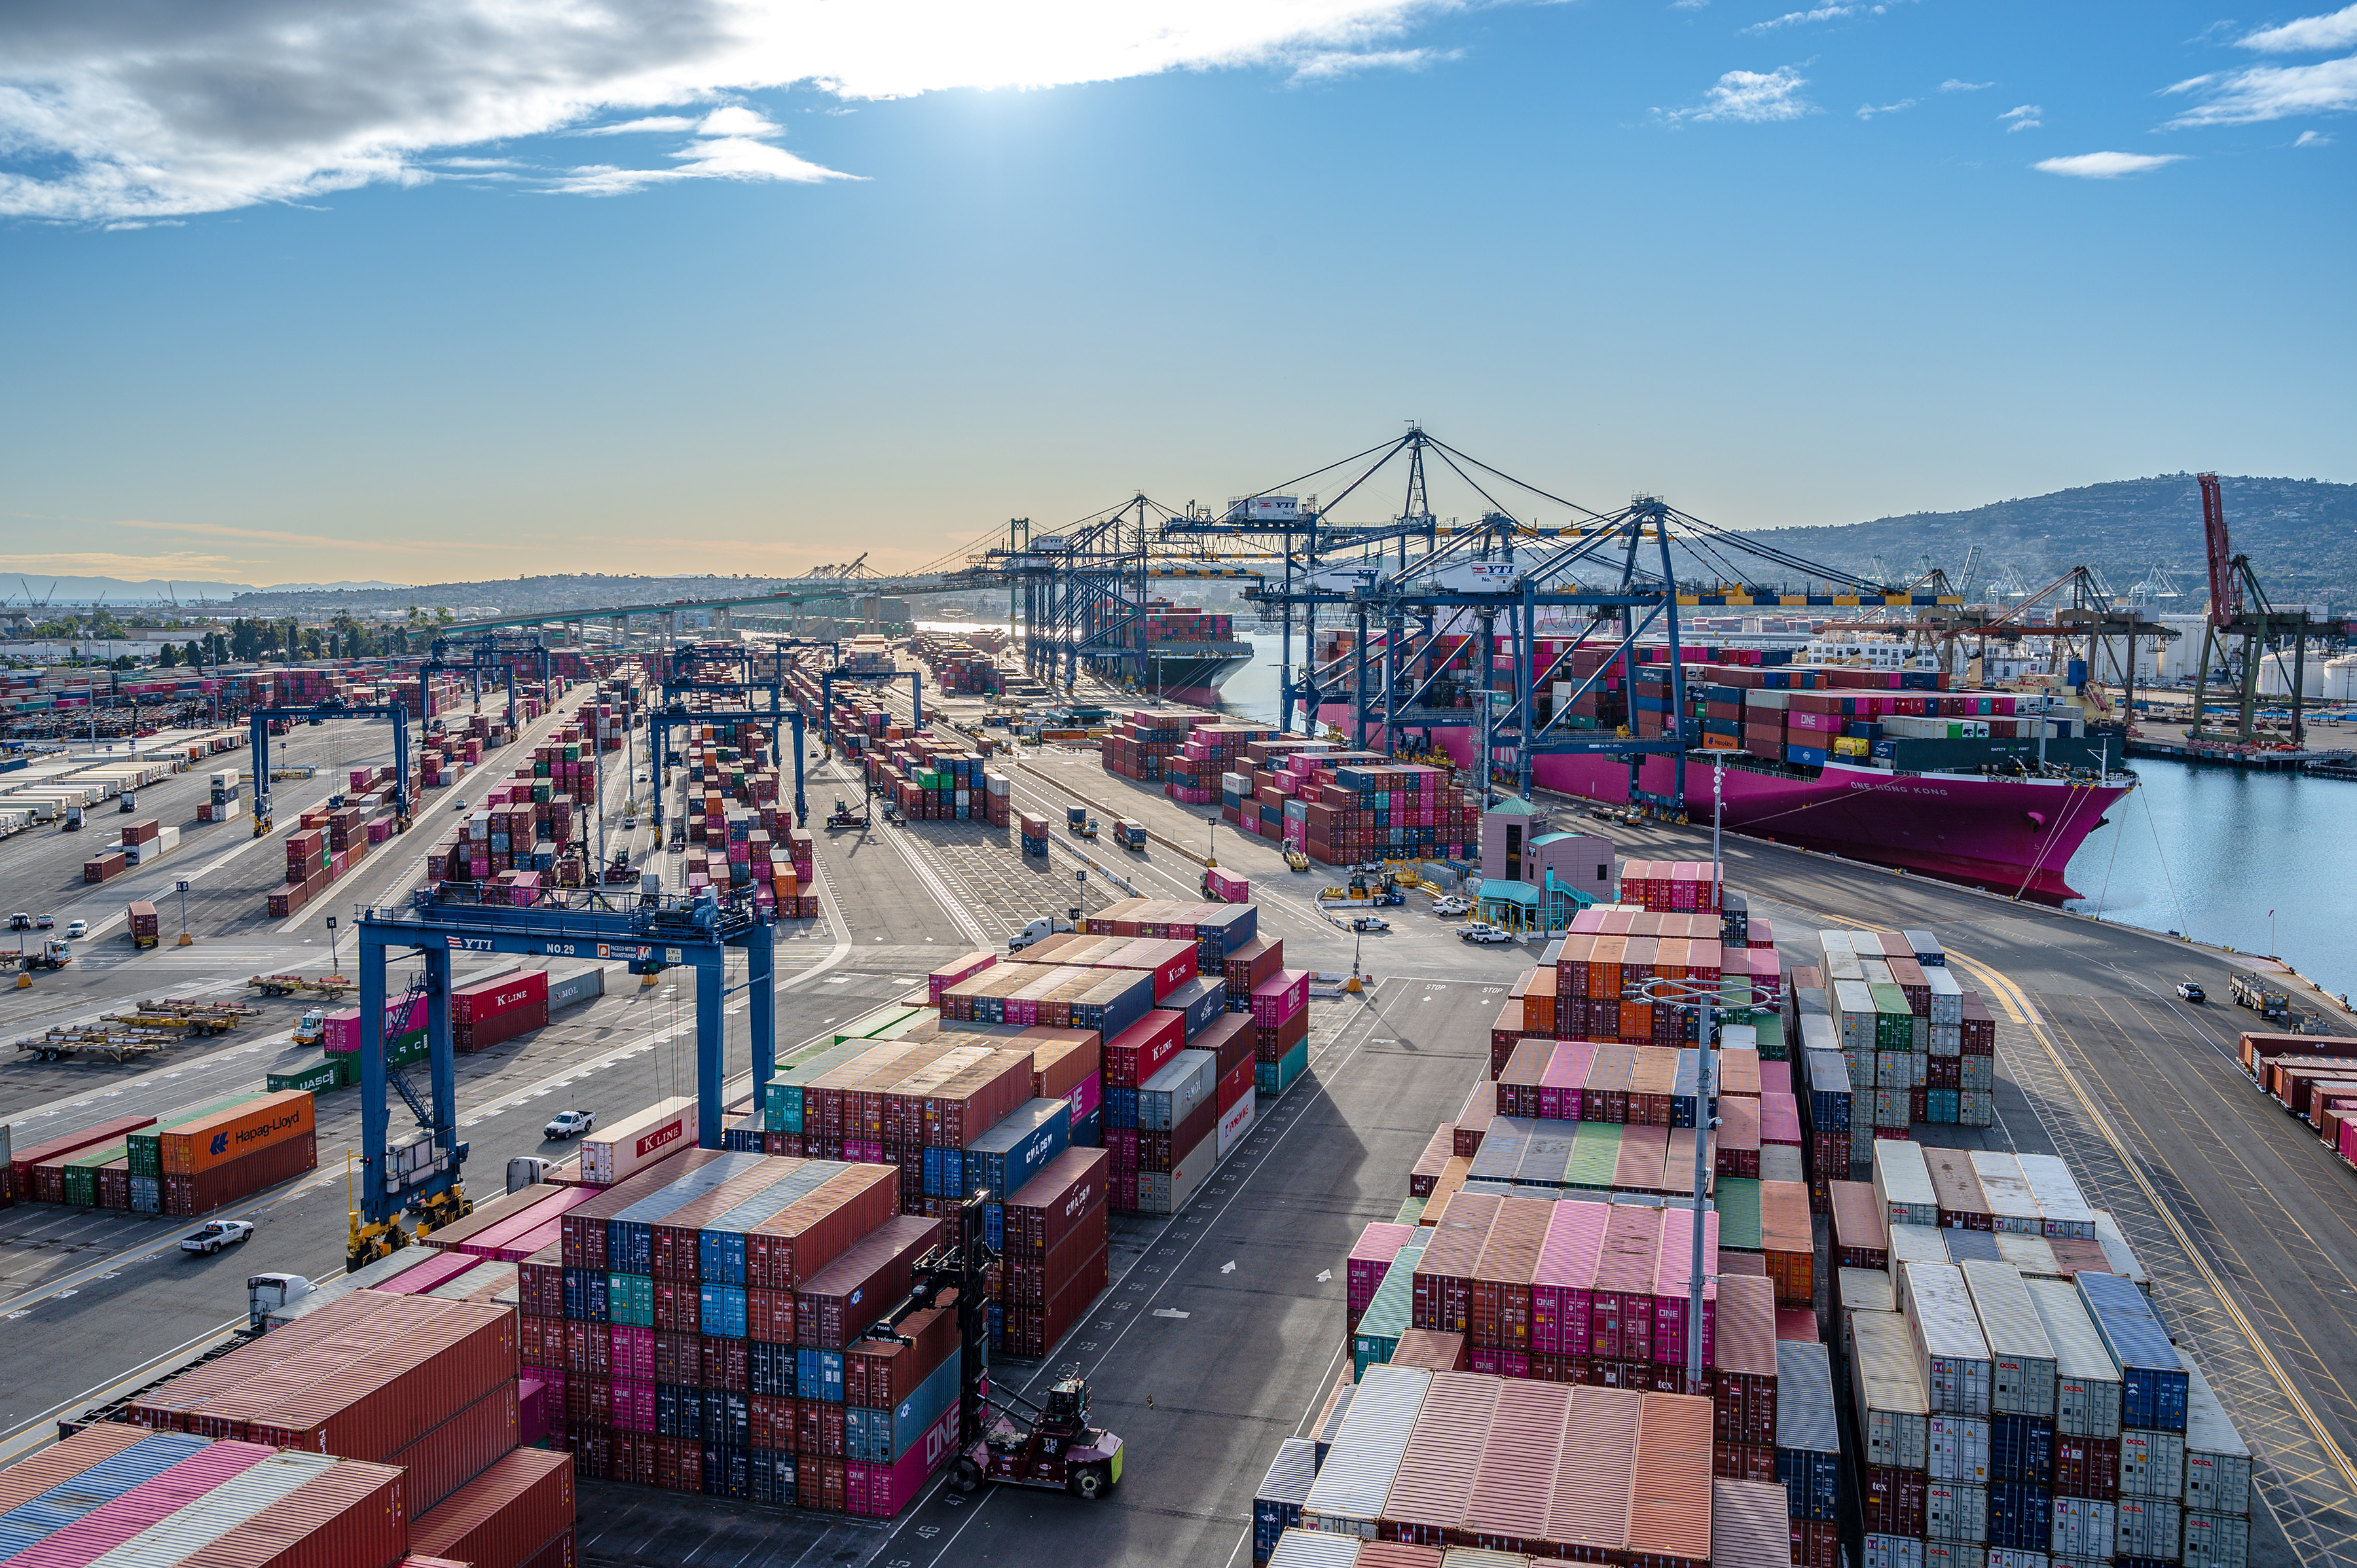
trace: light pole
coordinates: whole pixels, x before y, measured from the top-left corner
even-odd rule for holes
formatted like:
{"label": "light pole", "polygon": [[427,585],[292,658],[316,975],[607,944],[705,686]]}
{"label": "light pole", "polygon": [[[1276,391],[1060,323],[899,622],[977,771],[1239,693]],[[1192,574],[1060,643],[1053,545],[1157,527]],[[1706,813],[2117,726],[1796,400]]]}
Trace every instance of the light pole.
{"label": "light pole", "polygon": [[1692,1181],[1693,1223],[1686,1335],[1686,1368],[1689,1390],[1702,1387],[1703,1356],[1705,1220],[1704,1201],[1707,1195],[1710,1172],[1710,1134],[1719,1122],[1713,1112],[1713,1039],[1718,989],[1714,983],[1654,978],[1628,983],[1621,992],[1624,999],[1695,1009],[1699,1012],[1695,1150]]}
{"label": "light pole", "polygon": [[186,912],[186,900],[191,886],[189,879],[182,878],[176,881],[176,889],[179,896],[181,913],[181,927],[178,945],[190,945],[192,940],[188,931]]}
{"label": "light pole", "polygon": [[1216,867],[1216,831],[1220,819],[1216,816],[1206,819],[1210,832],[1207,849],[1206,867]]}
{"label": "light pole", "polygon": [[326,918],[326,925],[329,936],[331,948],[330,963],[330,973],[340,972],[337,957],[338,931],[338,918],[332,915]]}

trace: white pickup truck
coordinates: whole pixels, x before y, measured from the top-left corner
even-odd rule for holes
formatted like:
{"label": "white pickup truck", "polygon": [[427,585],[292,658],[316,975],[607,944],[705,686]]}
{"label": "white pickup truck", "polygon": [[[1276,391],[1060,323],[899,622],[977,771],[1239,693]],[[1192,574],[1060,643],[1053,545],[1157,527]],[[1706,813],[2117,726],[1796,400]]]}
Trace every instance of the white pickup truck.
{"label": "white pickup truck", "polygon": [[254,1230],[253,1223],[238,1220],[212,1220],[197,1231],[181,1239],[179,1245],[182,1251],[208,1255],[216,1254],[226,1247],[242,1243],[251,1239]]}

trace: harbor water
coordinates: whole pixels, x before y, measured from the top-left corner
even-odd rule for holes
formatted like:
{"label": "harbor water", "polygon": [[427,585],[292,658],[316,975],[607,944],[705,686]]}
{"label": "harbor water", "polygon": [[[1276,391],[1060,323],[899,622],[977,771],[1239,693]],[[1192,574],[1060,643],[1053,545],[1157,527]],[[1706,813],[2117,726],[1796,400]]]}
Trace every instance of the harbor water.
{"label": "harbor water", "polygon": [[[2357,875],[2357,783],[2141,759],[2135,768],[2141,783],[2083,843],[2070,864],[2066,879],[2088,897],[2070,907],[2100,918],[2254,953],[2274,953],[2333,994],[2357,992],[2357,925],[2348,887]],[[1252,633],[1256,658],[1222,688],[1222,709],[1272,724],[1275,720],[1280,645],[1275,634]]]}

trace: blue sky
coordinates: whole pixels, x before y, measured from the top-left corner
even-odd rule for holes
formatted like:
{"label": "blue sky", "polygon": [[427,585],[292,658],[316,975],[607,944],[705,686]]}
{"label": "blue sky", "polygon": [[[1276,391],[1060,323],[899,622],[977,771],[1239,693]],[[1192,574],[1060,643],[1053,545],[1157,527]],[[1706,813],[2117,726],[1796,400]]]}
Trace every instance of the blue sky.
{"label": "blue sky", "polygon": [[244,581],[489,578],[545,570],[794,572],[864,550],[886,565],[922,563],[1018,515],[1062,521],[1142,489],[1170,503],[1253,490],[1385,439],[1408,420],[1556,493],[1606,507],[1644,489],[1731,527],[1840,522],[2185,467],[2357,480],[2351,402],[2357,6],[2232,15],[2178,3],[2083,7],[2008,3],[1408,5],[1348,0],[971,8],[664,0],[606,5],[590,33],[557,33],[540,0],[218,0],[166,38],[81,12],[0,17],[0,533],[15,569]]}

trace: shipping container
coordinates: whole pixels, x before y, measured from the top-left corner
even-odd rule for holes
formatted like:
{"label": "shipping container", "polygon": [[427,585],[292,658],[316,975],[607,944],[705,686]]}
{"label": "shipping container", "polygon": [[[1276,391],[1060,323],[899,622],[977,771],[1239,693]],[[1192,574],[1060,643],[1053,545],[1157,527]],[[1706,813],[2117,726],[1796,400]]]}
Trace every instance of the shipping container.
{"label": "shipping container", "polygon": [[2073,1282],[2112,1360],[2121,1369],[2121,1425],[2182,1434],[2186,1429],[2189,1379],[2174,1347],[2141,1290],[2116,1274],[2082,1273]]}
{"label": "shipping container", "polygon": [[1909,1268],[1897,1291],[1932,1412],[1986,1417],[1990,1412],[1992,1373],[1987,1343],[1980,1329],[1962,1271],[1954,1265],[1924,1263]]}
{"label": "shipping container", "polygon": [[[2190,1520],[2195,1512],[2216,1515],[2244,1516],[2249,1514],[2252,1486],[2252,1463],[2249,1450],[2191,1357],[2180,1348],[2179,1357],[2188,1375],[2189,1392],[2184,1498]],[[2190,1552],[2193,1543],[2189,1527],[2187,1545]]]}
{"label": "shipping container", "polygon": [[1992,1368],[1991,1409],[1995,1412],[2052,1420],[2057,1407],[2055,1354],[2019,1272],[2005,1262],[1970,1262],[1961,1264],[1973,1305],[1990,1351]]}
{"label": "shipping container", "polygon": [[1859,1313],[1851,1319],[1850,1356],[1854,1398],[1867,1465],[1915,1471],[1927,1469],[1931,1407],[1918,1355],[1902,1316]]}
{"label": "shipping container", "polygon": [[695,1101],[673,1097],[662,1101],[609,1128],[599,1130],[581,1139],[580,1168],[585,1184],[609,1187],[695,1143],[697,1109]]}
{"label": "shipping container", "polygon": [[1436,1375],[1420,1369],[1372,1366],[1359,1383],[1342,1426],[1302,1506],[1301,1522],[1306,1529],[1376,1540],[1380,1517],[1423,1403]]}
{"label": "shipping container", "polygon": [[1299,1525],[1302,1508],[1317,1473],[1316,1444],[1308,1438],[1286,1438],[1280,1443],[1278,1452],[1254,1494],[1253,1508],[1253,1559],[1255,1563],[1266,1563],[1283,1532]]}

